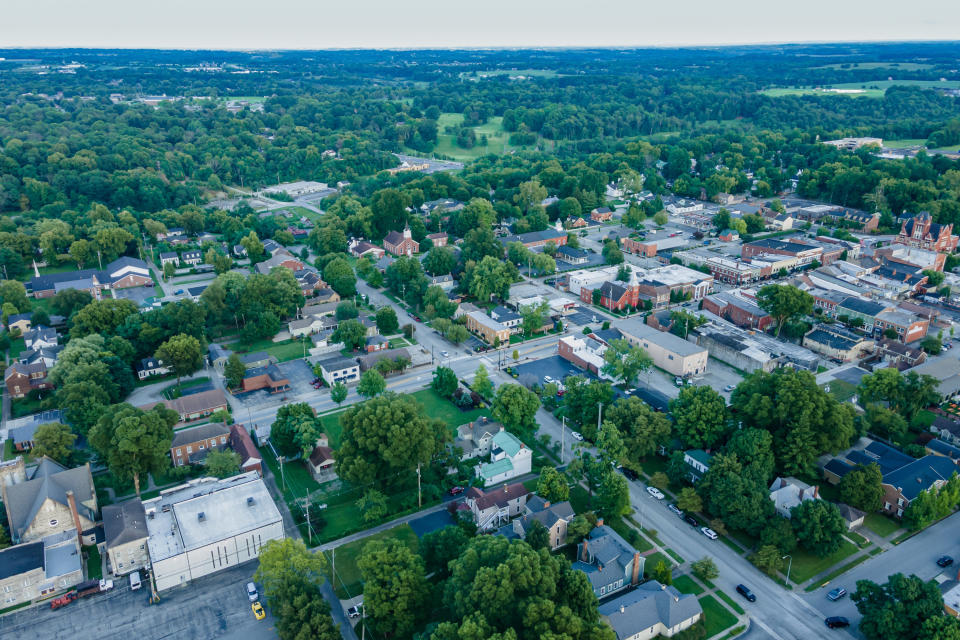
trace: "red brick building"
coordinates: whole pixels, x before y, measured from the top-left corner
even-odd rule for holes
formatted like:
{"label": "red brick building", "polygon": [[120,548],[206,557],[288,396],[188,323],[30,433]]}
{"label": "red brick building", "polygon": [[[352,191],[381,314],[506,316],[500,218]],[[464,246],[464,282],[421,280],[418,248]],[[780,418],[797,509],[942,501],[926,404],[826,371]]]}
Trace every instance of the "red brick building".
{"label": "red brick building", "polygon": [[656,243],[647,243],[630,237],[621,239],[621,249],[626,252],[641,256],[652,258],[656,256],[657,251],[657,247]]}
{"label": "red brick building", "polygon": [[732,291],[730,292],[723,292],[703,298],[703,309],[725,319],[739,327],[763,331],[773,324],[773,318],[759,307],[754,301]]}
{"label": "red brick building", "polygon": [[929,212],[921,212],[915,216],[904,220],[897,238],[896,242],[904,245],[940,252],[952,252],[957,248],[958,237],[952,234],[953,225],[934,223]]}
{"label": "red brick building", "polygon": [[412,239],[411,232],[408,226],[402,232],[392,231],[385,237],[383,242],[385,251],[397,256],[410,256],[419,252],[419,243]]}
{"label": "red brick building", "polygon": [[47,380],[47,369],[45,363],[41,360],[31,364],[13,363],[7,368],[5,374],[5,383],[11,398],[21,398],[34,390],[51,389],[52,385]]}

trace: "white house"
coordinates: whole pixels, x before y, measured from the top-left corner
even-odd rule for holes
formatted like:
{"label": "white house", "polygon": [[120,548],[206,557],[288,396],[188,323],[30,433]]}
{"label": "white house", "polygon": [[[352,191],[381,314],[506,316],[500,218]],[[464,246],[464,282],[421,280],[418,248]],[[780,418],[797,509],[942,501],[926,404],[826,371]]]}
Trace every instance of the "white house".
{"label": "white house", "polygon": [[778,513],[785,518],[791,518],[791,509],[804,501],[820,499],[818,487],[809,485],[795,478],[790,477],[786,478],[777,477],[770,487],[770,498],[773,502]]}
{"label": "white house", "polygon": [[483,480],[485,486],[490,486],[529,473],[532,467],[532,452],[515,436],[504,430],[500,430],[491,441],[490,462],[480,465],[475,471],[477,476]]}
{"label": "white house", "polygon": [[284,529],[281,515],[259,474],[254,471],[224,479],[201,478],[175,488],[163,491],[159,497],[143,502],[148,535],[147,544],[157,591],[163,591],[257,558],[267,541],[284,539]]}

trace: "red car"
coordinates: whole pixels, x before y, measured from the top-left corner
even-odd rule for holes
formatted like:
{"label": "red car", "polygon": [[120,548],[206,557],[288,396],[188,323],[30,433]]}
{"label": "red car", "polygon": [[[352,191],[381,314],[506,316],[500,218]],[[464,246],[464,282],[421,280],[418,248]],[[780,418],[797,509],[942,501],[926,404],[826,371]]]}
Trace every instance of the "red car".
{"label": "red car", "polygon": [[458,495],[464,491],[464,488],[460,486],[455,486],[450,489],[449,489],[448,493],[452,496]]}

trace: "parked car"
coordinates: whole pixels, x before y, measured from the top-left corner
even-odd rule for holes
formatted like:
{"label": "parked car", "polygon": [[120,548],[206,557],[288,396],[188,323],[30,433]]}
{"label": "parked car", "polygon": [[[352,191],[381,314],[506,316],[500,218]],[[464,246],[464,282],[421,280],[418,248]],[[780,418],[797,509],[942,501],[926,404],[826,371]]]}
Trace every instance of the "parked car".
{"label": "parked car", "polygon": [[732,392],[736,388],[735,385],[734,385],[729,384],[724,387],[724,391],[728,392]]}
{"label": "parked car", "polygon": [[836,601],[846,596],[848,591],[842,587],[836,587],[827,594],[827,598],[832,601]]}
{"label": "parked car", "polygon": [[254,602],[259,599],[259,595],[256,586],[254,582],[248,582],[246,585],[246,590],[248,598],[250,602]]}
{"label": "parked car", "polygon": [[702,527],[700,530],[702,534],[712,540],[718,540],[718,534],[714,531],[708,527]]}
{"label": "parked car", "polygon": [[750,602],[756,602],[756,597],[749,588],[742,584],[738,584],[736,587],[736,591],[746,599]]}
{"label": "parked car", "polygon": [[575,440],[579,441],[583,441],[583,437],[579,432],[573,431],[572,430],[571,435]]}
{"label": "parked car", "polygon": [[131,590],[137,590],[141,588],[142,584],[140,576],[139,571],[134,571],[129,575],[130,586]]}
{"label": "parked car", "polygon": [[683,517],[683,511],[674,503],[672,503],[668,505],[668,509],[673,512],[680,517]]}
{"label": "parked car", "polygon": [[440,354],[443,358],[448,358],[449,356],[449,352],[445,351],[441,351]]}
{"label": "parked car", "polygon": [[947,555],[944,555],[937,559],[936,564],[941,567],[944,568],[948,567],[952,565],[954,561],[952,557]]}
{"label": "parked car", "polygon": [[347,609],[347,613],[348,617],[353,618],[360,617],[362,614],[363,601],[361,601],[356,605],[352,606]]}
{"label": "parked car", "polygon": [[665,495],[658,489],[654,487],[647,487],[646,490],[649,494],[658,500],[664,499]]}
{"label": "parked car", "polygon": [[690,515],[684,515],[684,519],[687,523],[696,528],[700,526],[699,522],[694,516]]}
{"label": "parked car", "polygon": [[261,604],[258,601],[251,604],[251,608],[254,615],[257,620],[263,620],[265,617],[265,612]]}
{"label": "parked car", "polygon": [[554,382],[554,380],[551,376],[547,375],[546,374],[543,378],[543,382],[546,384],[550,384],[550,383]]}
{"label": "parked car", "polygon": [[674,383],[676,387],[681,387],[685,384],[684,383],[683,379],[679,377],[675,377]]}
{"label": "parked car", "polygon": [[622,466],[618,468],[621,473],[629,480],[636,481],[639,477],[637,473],[631,469]]}
{"label": "parked car", "polygon": [[454,496],[463,493],[464,489],[463,487],[459,486],[455,486],[448,490],[449,495]]}
{"label": "parked car", "polygon": [[825,619],[826,626],[832,629],[839,628],[845,628],[850,626],[850,622],[847,618],[840,616],[835,616],[833,617],[829,617]]}

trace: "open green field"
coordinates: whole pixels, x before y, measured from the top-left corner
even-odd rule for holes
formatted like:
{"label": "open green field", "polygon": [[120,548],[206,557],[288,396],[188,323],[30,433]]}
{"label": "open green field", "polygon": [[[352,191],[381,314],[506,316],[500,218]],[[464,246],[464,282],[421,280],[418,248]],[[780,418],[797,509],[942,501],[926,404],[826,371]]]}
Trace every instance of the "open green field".
{"label": "open green field", "polygon": [[908,71],[917,71],[931,69],[934,65],[920,63],[900,62],[856,62],[852,63],[838,63],[813,67],[813,69],[835,69],[858,70],[869,70],[884,69]]}
{"label": "open green field", "polygon": [[807,87],[809,88],[773,88],[764,90],[759,92],[769,97],[799,96],[812,95],[837,95],[851,97],[859,97],[882,98],[884,93],[883,90],[875,89],[866,89],[848,93],[843,93],[835,91],[830,91],[819,88]]}
{"label": "open green field", "polygon": [[[274,342],[269,339],[263,339],[252,343],[246,346],[238,342],[226,343],[225,345],[235,350],[239,353],[249,353],[263,351],[277,358],[278,362],[283,362],[299,358],[303,358],[305,354],[304,343],[296,339],[280,342]],[[310,355],[307,351],[306,355]]]}
{"label": "open green field", "polygon": [[883,144],[884,147],[897,149],[902,148],[906,148],[920,146],[925,146],[926,140],[924,139],[910,139],[890,140],[884,139]]}
{"label": "open green field", "polygon": [[844,540],[839,550],[833,554],[823,558],[816,556],[798,548],[793,554],[793,561],[790,576],[791,581],[795,584],[799,584],[832,567],[858,551],[857,547],[848,541]]}
{"label": "open green field", "polygon": [[[470,149],[461,148],[456,143],[456,135],[445,133],[446,126],[460,126],[464,119],[463,114],[451,113],[442,113],[438,119],[438,143],[433,152],[462,161],[469,161],[487,154],[502,154],[514,149],[521,149],[526,147],[512,147],[508,145],[509,133],[502,128],[502,116],[493,117],[485,124],[473,127],[477,140],[476,145]],[[486,134],[489,143],[485,146],[481,146],[481,139]],[[418,153],[410,150],[412,154]]]}
{"label": "open green field", "polygon": [[770,97],[809,95],[838,95],[852,97],[866,97],[877,98],[882,97],[887,89],[893,86],[911,86],[923,88],[955,89],[960,88],[960,81],[918,80],[875,80],[875,81],[833,84],[821,87],[770,88],[759,92]]}
{"label": "open green field", "polygon": [[348,598],[362,594],[362,579],[360,571],[357,566],[357,562],[365,545],[375,540],[396,539],[402,542],[414,552],[418,552],[419,542],[417,536],[407,523],[378,534],[337,547],[335,552],[323,552],[328,562],[328,574],[335,570],[336,574],[333,585],[337,594],[340,598]]}
{"label": "open green field", "polygon": [[737,618],[731,613],[712,596],[708,595],[699,599],[703,612],[706,631],[706,637],[710,638],[737,623]]}

